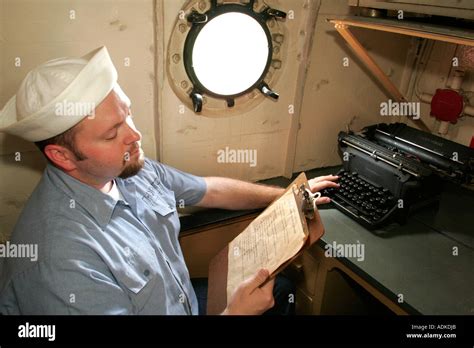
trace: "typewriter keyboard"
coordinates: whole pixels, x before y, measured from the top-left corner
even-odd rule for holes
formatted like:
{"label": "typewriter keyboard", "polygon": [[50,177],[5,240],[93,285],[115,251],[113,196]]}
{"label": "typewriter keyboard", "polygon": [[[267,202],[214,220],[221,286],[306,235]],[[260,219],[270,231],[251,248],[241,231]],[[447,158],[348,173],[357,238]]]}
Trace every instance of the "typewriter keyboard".
{"label": "typewriter keyboard", "polygon": [[397,201],[388,189],[370,183],[361,177],[355,172],[341,171],[337,174],[341,177],[338,181],[340,188],[329,188],[321,191],[321,195],[330,197],[333,204],[341,211],[365,226],[371,228],[375,228],[388,219],[397,209]]}

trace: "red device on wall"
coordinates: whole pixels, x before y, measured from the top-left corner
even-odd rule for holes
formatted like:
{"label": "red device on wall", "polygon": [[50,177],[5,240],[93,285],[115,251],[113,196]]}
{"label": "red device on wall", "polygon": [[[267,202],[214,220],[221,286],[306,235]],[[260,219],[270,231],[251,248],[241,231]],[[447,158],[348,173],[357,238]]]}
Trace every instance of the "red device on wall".
{"label": "red device on wall", "polygon": [[448,122],[455,124],[460,116],[462,115],[464,107],[464,101],[462,96],[457,91],[450,89],[437,89],[436,92],[431,101],[431,110],[430,114],[438,119],[438,120]]}

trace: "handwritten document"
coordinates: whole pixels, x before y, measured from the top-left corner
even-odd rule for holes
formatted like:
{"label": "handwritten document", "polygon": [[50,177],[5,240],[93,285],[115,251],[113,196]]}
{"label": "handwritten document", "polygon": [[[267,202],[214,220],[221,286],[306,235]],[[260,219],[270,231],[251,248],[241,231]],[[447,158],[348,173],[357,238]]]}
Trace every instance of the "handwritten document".
{"label": "handwritten document", "polygon": [[291,259],[304,245],[308,235],[303,226],[302,219],[293,190],[289,189],[260,215],[237,237],[229,244],[228,259],[227,300],[242,282],[255,274],[260,268],[267,268],[271,274],[275,271],[285,262]]}

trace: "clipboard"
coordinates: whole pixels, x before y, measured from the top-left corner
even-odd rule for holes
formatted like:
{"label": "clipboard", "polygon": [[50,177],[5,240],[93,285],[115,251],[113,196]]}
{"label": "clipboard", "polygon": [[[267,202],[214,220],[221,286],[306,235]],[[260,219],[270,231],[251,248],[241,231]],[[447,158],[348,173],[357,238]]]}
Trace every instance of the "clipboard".
{"label": "clipboard", "polygon": [[[296,203],[299,218],[305,237],[300,249],[288,259],[279,265],[279,267],[271,273],[269,280],[273,278],[297,258],[304,250],[304,249],[317,240],[324,234],[324,229],[317,209],[311,208],[314,209],[314,218],[310,220],[304,212],[308,210],[307,203],[307,193],[305,197],[305,189],[309,189],[309,185],[305,174],[301,173],[287,188],[283,194],[272,202],[261,214],[262,215],[269,210],[273,209],[275,204],[285,195],[290,194],[291,191]],[[229,246],[231,242],[212,259],[209,266],[208,285],[208,291],[207,314],[213,315],[222,313],[226,308],[228,299],[227,292],[229,264]],[[241,234],[249,230],[248,226]]]}

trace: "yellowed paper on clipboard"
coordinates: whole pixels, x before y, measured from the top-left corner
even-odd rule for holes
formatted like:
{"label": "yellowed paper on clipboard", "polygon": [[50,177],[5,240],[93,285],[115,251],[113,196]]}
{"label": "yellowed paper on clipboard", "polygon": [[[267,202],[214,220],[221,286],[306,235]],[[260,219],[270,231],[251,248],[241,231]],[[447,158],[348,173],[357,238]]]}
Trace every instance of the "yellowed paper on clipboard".
{"label": "yellowed paper on clipboard", "polygon": [[222,251],[211,261],[209,272],[208,314],[217,314],[225,309],[228,300],[239,285],[245,280],[253,276],[260,269],[264,268],[268,270],[273,277],[286,266],[303,251],[305,245],[321,237],[324,230],[316,209],[314,219],[307,221],[303,209],[304,199],[302,193],[304,189],[309,187],[305,174],[301,173],[288,187],[285,192],[268,207]]}

